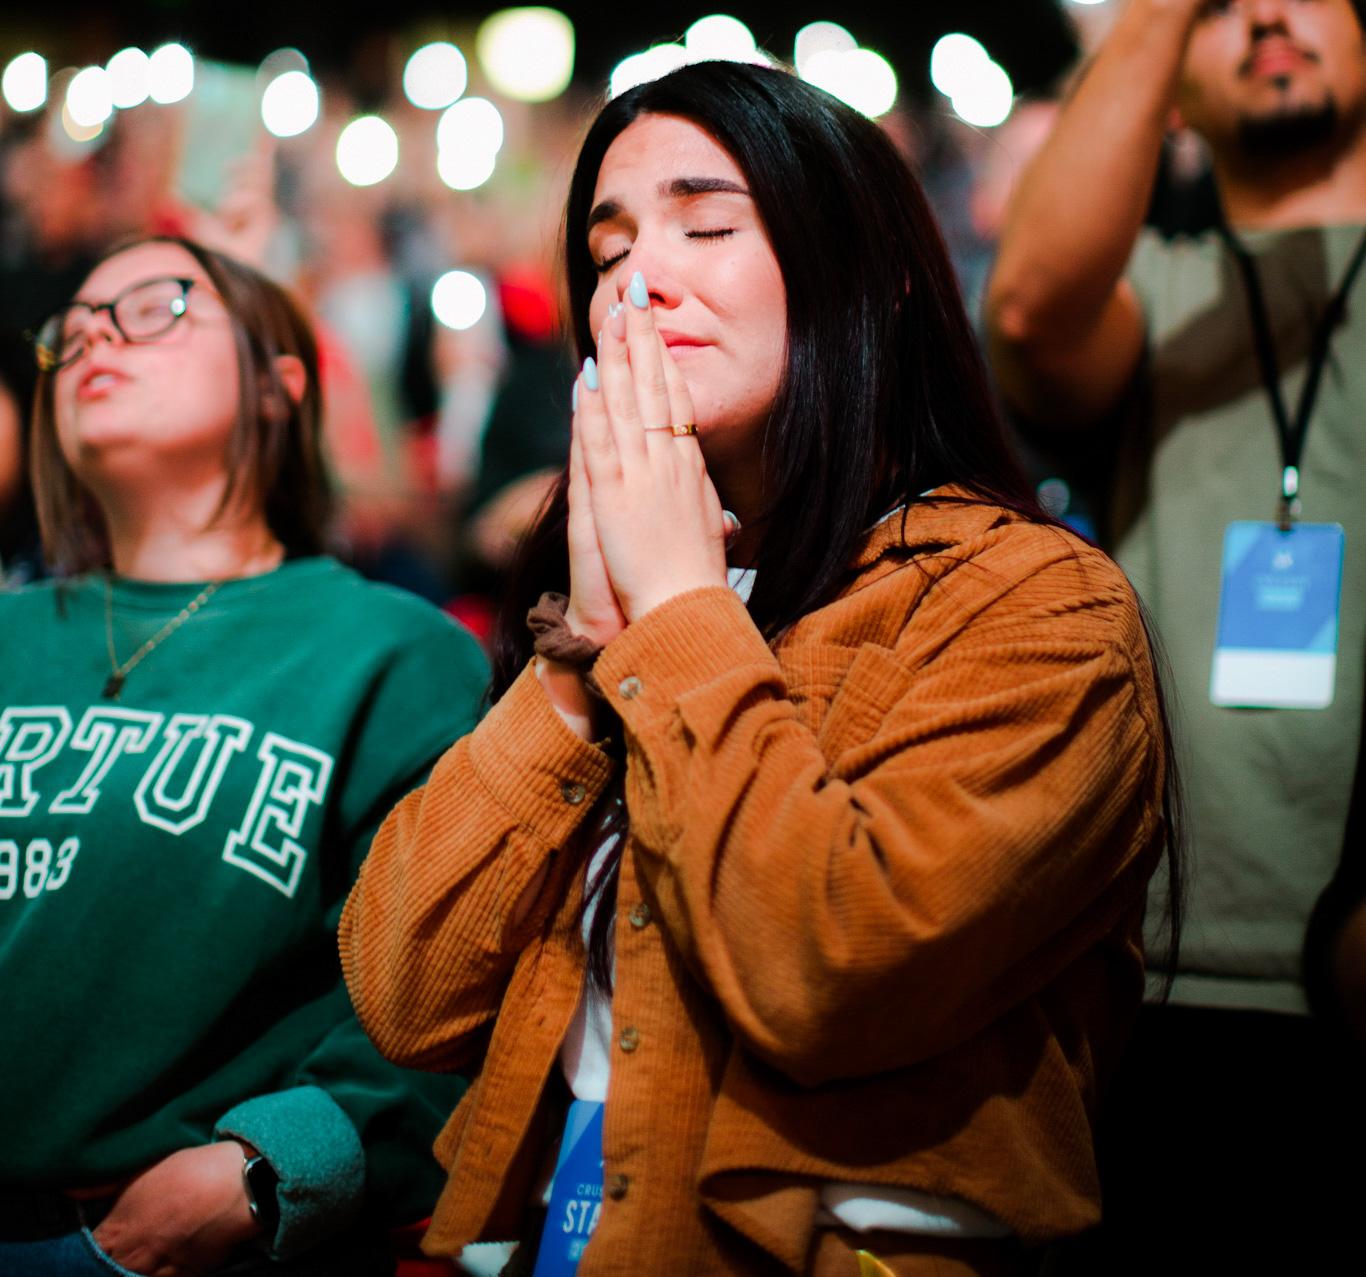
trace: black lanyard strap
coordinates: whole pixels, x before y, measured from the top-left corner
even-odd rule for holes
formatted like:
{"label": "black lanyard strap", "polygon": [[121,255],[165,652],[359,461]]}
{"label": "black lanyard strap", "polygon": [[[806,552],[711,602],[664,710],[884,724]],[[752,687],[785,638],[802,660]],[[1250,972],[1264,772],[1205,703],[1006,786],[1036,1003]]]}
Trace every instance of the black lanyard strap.
{"label": "black lanyard strap", "polygon": [[1280,526],[1288,527],[1299,491],[1300,467],[1306,437],[1327,361],[1333,334],[1344,318],[1348,296],[1366,259],[1366,233],[1361,238],[1341,282],[1329,300],[1314,331],[1305,380],[1293,420],[1288,413],[1282,390],[1279,363],[1260,274],[1253,256],[1223,222],[1218,229],[1241,271],[1257,357],[1277,433],[1282,459]]}

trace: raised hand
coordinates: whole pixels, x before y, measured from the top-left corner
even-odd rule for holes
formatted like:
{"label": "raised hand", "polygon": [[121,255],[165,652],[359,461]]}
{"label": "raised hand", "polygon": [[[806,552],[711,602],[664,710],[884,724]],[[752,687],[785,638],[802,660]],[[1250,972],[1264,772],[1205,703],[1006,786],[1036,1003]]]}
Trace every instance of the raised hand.
{"label": "raised hand", "polygon": [[266,268],[269,246],[283,216],[274,196],[275,166],[273,142],[263,140],[251,154],[240,158],[230,166],[226,189],[218,206],[212,213],[192,207],[184,210],[190,235],[200,242],[262,270]]}

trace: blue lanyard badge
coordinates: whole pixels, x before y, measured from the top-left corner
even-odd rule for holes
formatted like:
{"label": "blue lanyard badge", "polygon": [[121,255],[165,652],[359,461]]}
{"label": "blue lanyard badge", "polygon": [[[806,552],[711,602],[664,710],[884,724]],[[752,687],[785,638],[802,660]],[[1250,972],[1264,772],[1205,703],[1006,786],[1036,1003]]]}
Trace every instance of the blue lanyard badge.
{"label": "blue lanyard badge", "polygon": [[1295,524],[1284,530],[1275,524],[1249,521],[1231,523],[1225,534],[1219,616],[1210,694],[1215,706],[1320,709],[1333,703],[1342,571],[1345,541],[1340,524]]}
{"label": "blue lanyard badge", "polygon": [[552,1183],[549,1206],[533,1277],[572,1277],[601,1214],[603,1193],[603,1168],[602,1145],[603,1107],[601,1102],[575,1100],[570,1106]]}

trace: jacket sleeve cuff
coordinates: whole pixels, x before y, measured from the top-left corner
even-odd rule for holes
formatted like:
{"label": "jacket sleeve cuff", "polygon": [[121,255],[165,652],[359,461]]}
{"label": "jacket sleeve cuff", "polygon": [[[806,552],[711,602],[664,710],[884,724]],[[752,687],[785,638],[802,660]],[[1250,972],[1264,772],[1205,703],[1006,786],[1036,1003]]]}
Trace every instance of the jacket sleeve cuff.
{"label": "jacket sleeve cuff", "polygon": [[304,1086],[251,1098],[228,1111],[214,1127],[214,1139],[236,1138],[249,1143],[265,1157],[277,1175],[280,1222],[274,1238],[261,1240],[272,1258],[284,1258],[306,1250],[347,1226],[358,1215],[365,1189],[365,1156],[357,1131],[347,1115],[325,1090],[315,1086]]}
{"label": "jacket sleeve cuff", "polygon": [[532,661],[470,736],[470,762],[480,782],[512,818],[552,845],[558,845],[574,828],[607,786],[613,772],[613,762],[603,750],[579,738],[559,716],[537,678]]}
{"label": "jacket sleeve cuff", "polygon": [[759,671],[765,678],[779,675],[778,663],[750,617],[743,601],[729,587],[717,586],[687,592],[670,598],[632,623],[604,649],[595,666],[593,678],[601,694],[631,729],[674,711],[689,692],[743,671]]}

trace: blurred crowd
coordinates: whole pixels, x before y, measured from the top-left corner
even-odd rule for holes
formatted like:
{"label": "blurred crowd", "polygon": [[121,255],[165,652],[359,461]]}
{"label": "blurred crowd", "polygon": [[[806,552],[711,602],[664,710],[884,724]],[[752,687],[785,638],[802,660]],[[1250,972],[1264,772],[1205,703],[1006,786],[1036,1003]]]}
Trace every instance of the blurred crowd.
{"label": "blurred crowd", "polygon": [[[201,138],[186,106],[150,103],[118,112],[94,141],[75,143],[62,126],[59,93],[35,114],[0,111],[0,568],[11,583],[43,573],[24,469],[22,424],[35,375],[25,335],[64,300],[108,247],[144,233],[185,233],[264,269],[303,299],[322,333],[327,442],[341,499],[336,552],[366,573],[451,607],[479,631],[515,546],[567,456],[571,360],[562,329],[556,267],[560,218],[569,162],[603,93],[576,85],[557,100],[534,105],[498,99],[507,136],[496,174],[476,190],[452,191],[438,177],[432,114],[407,103],[395,82],[381,108],[399,134],[404,161],[388,180],[363,188],[345,182],[334,159],[339,131],[357,106],[340,88],[328,86],[323,117],[308,132],[282,141],[265,135],[207,184],[193,157]],[[977,314],[1015,176],[1046,138],[1057,108],[1052,99],[1021,100],[1005,124],[989,131],[966,125],[939,100],[918,102],[905,92],[882,123],[922,176],[946,237],[971,314]],[[1031,455],[1048,507],[1090,531],[1085,456],[1061,464]],[[434,282],[456,266],[486,283],[486,307],[478,320],[458,329],[438,319],[431,304]],[[1099,38],[1107,14],[1078,9],[1082,45]],[[1197,144],[1171,166],[1185,181],[1202,170]],[[1188,217],[1185,204],[1172,210],[1159,197],[1155,217]]]}

